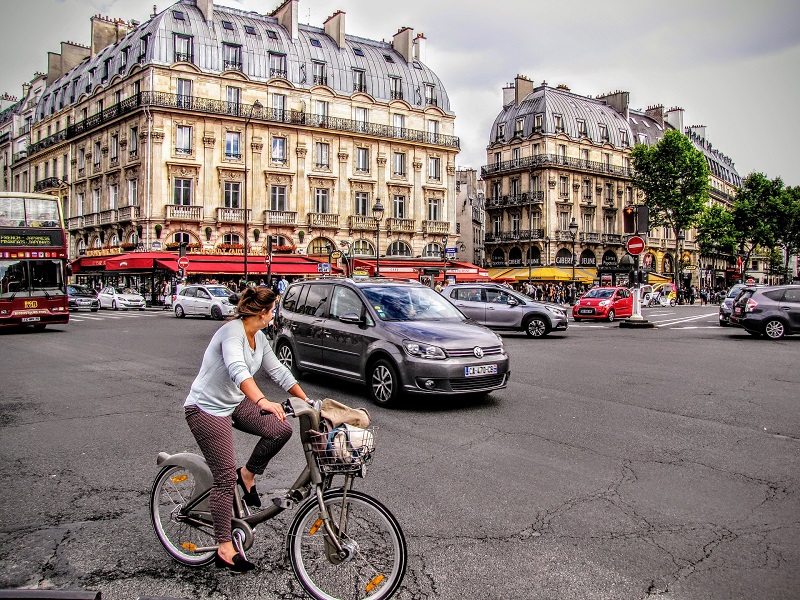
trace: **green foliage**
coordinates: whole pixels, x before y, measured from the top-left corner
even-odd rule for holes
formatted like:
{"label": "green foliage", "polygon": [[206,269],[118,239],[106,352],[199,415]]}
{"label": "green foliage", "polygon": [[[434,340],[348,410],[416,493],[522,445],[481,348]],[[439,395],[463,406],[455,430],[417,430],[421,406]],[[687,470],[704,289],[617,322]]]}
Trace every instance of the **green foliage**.
{"label": "green foliage", "polygon": [[637,144],[632,152],[633,170],[632,184],[645,193],[645,203],[650,207],[650,224],[651,228],[663,225],[670,227],[677,235],[679,231],[690,228],[696,221],[708,199],[709,179],[709,169],[703,153],[695,147],[686,136],[674,130],[668,130],[660,141],[652,146]]}
{"label": "green foliage", "polygon": [[696,240],[703,255],[722,254],[731,255],[735,254],[737,239],[732,212],[720,205],[706,205],[698,218]]}
{"label": "green foliage", "polygon": [[781,217],[782,209],[783,183],[780,178],[769,180],[763,173],[751,173],[743,182],[743,186],[739,189],[733,208],[733,217],[738,249],[743,256],[743,264],[748,264],[751,256],[758,246],[767,249],[775,248],[777,240],[778,221]]}

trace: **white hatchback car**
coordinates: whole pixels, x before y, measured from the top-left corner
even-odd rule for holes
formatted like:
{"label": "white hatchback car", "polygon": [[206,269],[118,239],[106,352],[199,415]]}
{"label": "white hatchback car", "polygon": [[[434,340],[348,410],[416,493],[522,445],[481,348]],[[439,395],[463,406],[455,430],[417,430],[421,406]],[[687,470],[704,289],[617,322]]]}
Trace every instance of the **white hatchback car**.
{"label": "white hatchback car", "polygon": [[146,304],[144,297],[132,288],[122,288],[110,286],[106,286],[99,293],[97,297],[99,302],[99,309],[109,308],[114,310],[125,309],[132,309],[145,310]]}
{"label": "white hatchback car", "polygon": [[176,317],[181,318],[187,315],[201,315],[219,320],[235,314],[236,306],[231,300],[232,293],[227,287],[220,285],[189,285],[180,290],[174,300],[173,306]]}

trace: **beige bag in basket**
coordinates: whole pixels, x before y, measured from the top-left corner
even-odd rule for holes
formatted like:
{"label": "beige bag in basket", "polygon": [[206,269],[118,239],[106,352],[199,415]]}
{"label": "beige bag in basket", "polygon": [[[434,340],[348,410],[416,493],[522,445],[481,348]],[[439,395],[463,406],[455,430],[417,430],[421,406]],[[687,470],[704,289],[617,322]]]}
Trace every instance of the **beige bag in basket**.
{"label": "beige bag in basket", "polygon": [[362,408],[355,409],[329,398],[322,400],[320,413],[322,417],[330,422],[333,428],[343,424],[348,424],[363,429],[369,428],[370,422],[370,416],[366,409]]}

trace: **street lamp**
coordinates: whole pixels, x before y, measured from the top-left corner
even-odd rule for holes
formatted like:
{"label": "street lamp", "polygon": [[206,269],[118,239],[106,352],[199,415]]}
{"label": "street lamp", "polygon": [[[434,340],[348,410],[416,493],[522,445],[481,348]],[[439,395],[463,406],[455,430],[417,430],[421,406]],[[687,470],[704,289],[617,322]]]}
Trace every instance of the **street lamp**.
{"label": "street lamp", "polygon": [[247,155],[247,129],[255,111],[259,111],[264,107],[257,99],[252,106],[247,117],[245,118],[244,139],[244,182],[243,205],[244,214],[243,215],[244,241],[244,257],[243,268],[245,285],[247,285],[248,277],[248,224],[247,220],[248,204],[248,178]]}
{"label": "street lamp", "polygon": [[575,285],[575,265],[576,261],[575,252],[575,246],[576,238],[578,230],[578,224],[573,216],[568,227],[569,231],[572,241],[572,282],[573,288]]}
{"label": "street lamp", "polygon": [[544,240],[545,248],[545,261],[543,262],[543,266],[547,266],[550,264],[549,259],[549,249],[551,241],[549,237],[550,236],[546,236]]}
{"label": "street lamp", "polygon": [[682,254],[683,244],[685,237],[683,230],[680,230],[677,236],[676,241],[677,256],[674,268],[674,281],[679,304],[683,304],[683,297],[680,291],[683,288],[682,283],[678,285],[682,278]]}
{"label": "street lamp", "polygon": [[379,263],[380,253],[380,225],[383,218],[385,209],[379,198],[376,197],[376,201],[372,209],[373,216],[376,222],[376,263],[375,276],[380,277],[380,267]]}

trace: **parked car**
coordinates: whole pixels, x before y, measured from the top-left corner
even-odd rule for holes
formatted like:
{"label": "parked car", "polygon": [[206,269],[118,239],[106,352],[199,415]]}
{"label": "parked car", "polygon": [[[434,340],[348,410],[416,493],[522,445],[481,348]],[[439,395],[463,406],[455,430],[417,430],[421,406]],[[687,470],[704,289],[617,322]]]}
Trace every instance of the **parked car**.
{"label": "parked car", "polygon": [[174,298],[173,305],[176,317],[182,318],[188,315],[200,315],[220,320],[227,316],[233,315],[236,311],[236,304],[232,299],[233,294],[229,288],[221,285],[189,285],[182,288]]}
{"label": "parked car", "polygon": [[725,296],[719,307],[719,326],[726,326],[730,323],[730,319],[733,303],[736,297],[746,286],[745,284],[735,284],[730,289]]}
{"label": "parked car", "polygon": [[145,310],[146,304],[144,297],[132,288],[123,288],[111,286],[107,286],[98,293],[99,308],[109,308],[114,310],[125,309],[132,309]]}
{"label": "parked car", "polygon": [[99,302],[95,291],[87,286],[75,284],[67,284],[68,303],[69,311],[77,311],[83,309],[90,310],[96,313],[99,309]]}
{"label": "parked car", "polygon": [[615,318],[631,317],[633,309],[633,297],[631,291],[626,287],[595,287],[586,292],[573,307],[572,312],[573,319],[578,322],[584,319],[605,319],[612,323]]}
{"label": "parked car", "polygon": [[446,286],[441,293],[469,318],[492,329],[524,331],[529,337],[543,337],[552,331],[561,329],[566,330],[568,326],[568,319],[566,310],[558,304],[537,301],[524,294],[497,284],[487,283],[462,283]]}
{"label": "parked car", "polygon": [[413,281],[378,278],[338,279],[299,280],[290,284],[282,296],[275,320],[274,347],[280,361],[298,375],[303,371],[312,371],[366,384],[374,403],[383,406],[395,405],[403,394],[419,394],[433,397],[489,392],[506,386],[510,375],[509,360],[501,338],[489,329],[467,319],[460,311],[433,289]]}
{"label": "parked car", "polygon": [[740,326],[753,335],[763,335],[770,339],[778,340],[789,334],[800,333],[800,285],[785,285],[781,286],[745,286],[734,300],[730,322]]}

